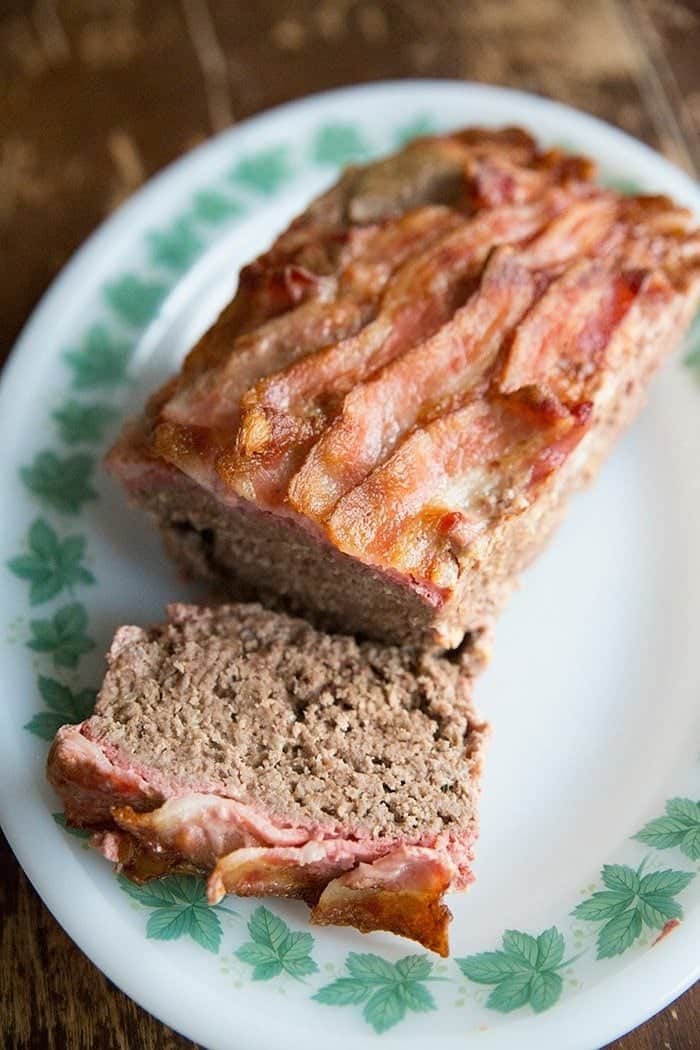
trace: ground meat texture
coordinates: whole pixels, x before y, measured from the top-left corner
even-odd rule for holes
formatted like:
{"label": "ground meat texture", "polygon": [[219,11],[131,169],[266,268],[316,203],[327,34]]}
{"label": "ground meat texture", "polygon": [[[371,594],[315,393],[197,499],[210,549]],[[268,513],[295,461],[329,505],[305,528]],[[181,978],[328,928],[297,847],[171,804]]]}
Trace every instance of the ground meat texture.
{"label": "ground meat texture", "polygon": [[377,836],[424,836],[468,821],[474,802],[469,766],[473,715],[467,682],[457,663],[416,649],[401,649],[317,631],[302,620],[270,613],[253,604],[205,609],[174,605],[168,624],[149,629],[123,628],[117,635],[95,712],[83,731],[92,741],[135,759],[157,779],[173,778],[182,790],[198,790],[214,781],[222,793],[263,806],[271,813],[287,821],[329,822]]}

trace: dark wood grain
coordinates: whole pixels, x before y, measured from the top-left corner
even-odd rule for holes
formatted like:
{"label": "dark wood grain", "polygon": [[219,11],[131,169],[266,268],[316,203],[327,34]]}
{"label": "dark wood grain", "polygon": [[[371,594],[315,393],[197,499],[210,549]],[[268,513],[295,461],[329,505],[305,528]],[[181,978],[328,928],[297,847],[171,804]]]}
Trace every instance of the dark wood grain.
{"label": "dark wood grain", "polygon": [[[549,95],[610,120],[662,150],[692,172],[700,166],[700,10],[697,3],[651,0],[492,0],[488,3],[437,0],[123,0],[0,0],[0,361],[6,355],[26,318],[55,274],[95,226],[158,169],[217,130],[279,102],[346,83],[409,76],[448,76],[509,85]],[[102,976],[59,928],[26,881],[4,840],[0,840],[0,1045],[17,1050],[193,1050],[194,1046],[146,1014]],[[613,1045],[616,1050],[696,1050],[700,1045],[700,985],[675,1004]]]}

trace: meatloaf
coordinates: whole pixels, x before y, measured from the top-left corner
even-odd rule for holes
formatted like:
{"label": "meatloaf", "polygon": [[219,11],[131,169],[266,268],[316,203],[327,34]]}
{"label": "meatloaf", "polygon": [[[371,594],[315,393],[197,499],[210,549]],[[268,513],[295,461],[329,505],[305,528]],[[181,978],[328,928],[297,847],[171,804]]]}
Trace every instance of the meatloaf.
{"label": "meatloaf", "polygon": [[448,889],[464,889],[472,880],[472,849],[477,832],[477,796],[486,728],[471,707],[469,679],[457,656],[383,645],[319,632],[302,620],[243,604],[209,609],[173,604],[167,624],[146,629],[128,625],[117,630],[108,657],[109,666],[93,715],[81,724],[60,728],[48,757],[48,777],[62,798],[69,825],[94,830],[92,842],[130,878],[140,881],[174,871],[206,873],[210,903],[228,893],[302,898],[312,907],[312,922],[394,931],[445,955],[450,914],[442,899]]}
{"label": "meatloaf", "polygon": [[642,404],[649,378],[682,335],[700,296],[700,239],[690,214],[663,196],[624,196],[596,185],[592,163],[556,150],[542,150],[525,131],[472,129],[416,141],[389,159],[350,170],[295,221],[262,256],[242,271],[235,298],[188,356],[180,373],[152,398],[142,418],[130,423],[107,460],[130,494],[158,523],[170,552],[189,573],[208,578],[236,598],[255,598],[323,618],[324,625],[395,643],[453,646],[489,627],[523,569],[551,535],[570,493],[591,478],[616,436]]}

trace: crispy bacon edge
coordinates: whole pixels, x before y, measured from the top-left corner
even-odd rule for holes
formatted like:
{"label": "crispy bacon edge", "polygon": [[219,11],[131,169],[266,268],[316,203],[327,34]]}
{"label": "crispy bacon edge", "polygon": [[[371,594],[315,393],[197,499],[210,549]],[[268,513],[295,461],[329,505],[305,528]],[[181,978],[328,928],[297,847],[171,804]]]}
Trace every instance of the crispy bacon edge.
{"label": "crispy bacon edge", "polygon": [[[47,778],[62,797],[69,826],[86,827],[93,832],[90,842],[130,880],[140,883],[171,874],[198,874],[206,878],[208,903],[215,904],[227,893],[256,897],[275,896],[304,900],[311,909],[311,922],[321,925],[348,925],[364,933],[380,930],[408,938],[445,957],[448,953],[448,930],[452,915],[442,899],[448,890],[467,888],[473,880],[470,864],[479,821],[474,811],[467,826],[455,832],[444,832],[432,842],[408,843],[325,836],[294,827],[277,826],[250,807],[226,797],[204,794],[164,798],[141,775],[119,767],[95,742],[82,735],[80,726],[63,726],[53,742],[47,762]],[[483,756],[491,728],[474,711],[465,756],[465,771],[472,780],[478,797]]]}

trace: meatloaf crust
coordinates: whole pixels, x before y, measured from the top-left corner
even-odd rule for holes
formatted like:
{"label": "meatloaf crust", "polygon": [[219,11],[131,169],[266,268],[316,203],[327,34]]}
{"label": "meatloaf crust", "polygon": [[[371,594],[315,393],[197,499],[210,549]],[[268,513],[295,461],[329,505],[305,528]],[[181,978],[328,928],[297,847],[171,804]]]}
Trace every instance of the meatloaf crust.
{"label": "meatloaf crust", "polygon": [[69,824],[94,830],[93,843],[128,876],[138,881],[176,870],[206,873],[210,902],[226,894],[302,897],[311,907],[314,922],[353,925],[363,930],[386,929],[412,938],[446,955],[449,912],[441,900],[448,889],[464,889],[472,882],[471,857],[477,830],[477,800],[486,727],[471,707],[470,684],[457,659],[318,632],[304,621],[269,612],[256,604],[204,608],[171,605],[167,624],[147,629],[130,626],[118,629],[108,656],[109,667],[92,716],[80,725],[61,728],[48,758],[48,778],[61,796]]}
{"label": "meatloaf crust", "polygon": [[128,426],[107,460],[130,494],[158,522],[171,555],[190,573],[208,578],[236,599],[253,597],[299,611],[326,626],[392,642],[453,647],[488,630],[523,570],[541,548],[561,517],[570,494],[590,480],[619,432],[640,408],[651,375],[681,337],[700,297],[700,239],[690,214],[664,197],[624,197],[596,185],[591,162],[556,150],[544,152],[523,130],[468,130],[414,142],[392,158],[349,171],[282,234],[269,251],[242,271],[237,294],[170,383],[152,399],[143,417]]}

